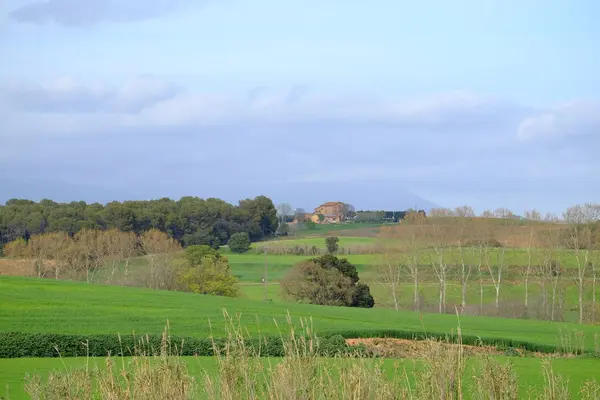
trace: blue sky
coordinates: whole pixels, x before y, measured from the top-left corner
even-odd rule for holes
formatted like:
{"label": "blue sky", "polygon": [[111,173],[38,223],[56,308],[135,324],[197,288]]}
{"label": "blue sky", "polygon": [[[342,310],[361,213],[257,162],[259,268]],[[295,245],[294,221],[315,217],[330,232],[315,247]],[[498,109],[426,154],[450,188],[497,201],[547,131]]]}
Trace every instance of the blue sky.
{"label": "blue sky", "polygon": [[593,19],[600,13],[600,3],[593,1],[382,1],[166,0],[5,0],[0,7],[0,141],[0,201],[15,197],[99,200],[190,196],[221,197],[231,201],[262,193],[299,207],[312,208],[324,200],[349,200],[359,208],[395,208],[433,204],[451,207],[469,203],[477,210],[507,206],[517,212],[532,208],[557,213],[575,203],[597,201],[600,194],[600,96],[600,54],[597,50],[600,29]]}

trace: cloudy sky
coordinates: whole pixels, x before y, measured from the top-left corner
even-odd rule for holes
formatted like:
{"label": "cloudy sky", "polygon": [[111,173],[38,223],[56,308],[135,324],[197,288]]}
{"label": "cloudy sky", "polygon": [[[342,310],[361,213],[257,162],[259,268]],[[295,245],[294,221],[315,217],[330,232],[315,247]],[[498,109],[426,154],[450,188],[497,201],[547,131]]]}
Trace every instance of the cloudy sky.
{"label": "cloudy sky", "polygon": [[232,201],[261,194],[309,209],[323,201],[344,200],[360,208],[384,208],[472,205],[476,210],[506,206],[519,213],[531,207],[557,213],[572,204],[600,199],[600,55],[598,51],[600,2],[593,0],[493,0],[419,1],[377,0],[370,2],[331,0],[2,0],[0,8],[0,202],[15,197],[100,201],[184,196],[219,197]]}

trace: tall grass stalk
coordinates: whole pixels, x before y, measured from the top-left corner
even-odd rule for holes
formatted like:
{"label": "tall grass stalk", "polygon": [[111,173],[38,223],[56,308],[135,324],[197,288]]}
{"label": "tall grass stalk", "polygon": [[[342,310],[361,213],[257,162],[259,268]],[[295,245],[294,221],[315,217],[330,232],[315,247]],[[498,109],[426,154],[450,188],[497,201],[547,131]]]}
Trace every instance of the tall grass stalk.
{"label": "tall grass stalk", "polygon": [[[449,400],[476,399],[511,400],[519,398],[518,378],[511,363],[500,362],[490,356],[476,357],[472,368],[467,368],[470,356],[465,354],[459,322],[454,340],[425,340],[424,350],[407,362],[399,361],[391,368],[385,367],[381,358],[365,357],[364,349],[348,347],[348,351],[323,358],[323,343],[314,331],[311,318],[301,319],[298,327],[288,313],[286,327],[279,327],[283,357],[260,357],[264,347],[275,345],[270,341],[250,344],[249,340],[254,339],[244,327],[239,316],[233,317],[223,310],[226,323],[226,337],[212,341],[218,371],[205,371],[203,378],[197,381],[188,371],[186,362],[180,356],[183,343],[172,343],[168,323],[158,349],[151,346],[148,338],[140,338],[131,358],[123,357],[124,351],[117,357],[109,355],[102,366],[91,363],[88,356],[85,368],[57,370],[44,379],[37,375],[27,377],[25,389],[32,399],[105,399],[114,400],[129,399],[152,400],[165,399],[184,400],[200,398],[211,400],[392,400],[399,399],[422,400]],[[544,384],[534,396],[539,399],[561,400],[570,398],[567,381],[554,371],[549,358],[542,360]],[[594,381],[584,383],[580,391],[582,399],[598,399],[600,386]],[[464,383],[468,373],[473,370],[472,385]]]}

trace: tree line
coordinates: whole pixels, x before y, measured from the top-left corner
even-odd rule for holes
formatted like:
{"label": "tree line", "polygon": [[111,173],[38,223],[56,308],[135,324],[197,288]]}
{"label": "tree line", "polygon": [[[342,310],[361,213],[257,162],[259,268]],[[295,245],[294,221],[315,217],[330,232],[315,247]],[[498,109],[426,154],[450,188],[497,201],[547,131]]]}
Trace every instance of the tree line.
{"label": "tree line", "polygon": [[72,237],[83,229],[98,230],[117,229],[122,232],[132,232],[138,235],[153,229],[163,232],[183,246],[196,245],[207,245],[214,248],[227,244],[232,235],[242,232],[247,232],[252,242],[274,234],[277,230],[279,222],[274,204],[268,197],[259,196],[252,199],[245,199],[234,205],[216,198],[201,199],[196,197],[184,197],[177,201],[167,198],[145,201],[111,202],[105,205],[97,203],[88,204],[84,202],[59,203],[46,199],[36,202],[29,200],[13,199],[0,206],[0,246],[20,238],[27,240],[34,235],[63,232]]}
{"label": "tree line", "polygon": [[[517,268],[518,278],[524,286],[523,312],[526,316],[532,311],[531,286],[538,286],[541,303],[538,310],[542,317],[551,320],[558,320],[560,312],[565,309],[565,290],[567,285],[574,285],[577,293],[578,322],[597,321],[597,282],[600,270],[600,204],[584,204],[571,207],[563,213],[564,224],[549,224],[535,230],[533,225],[529,225],[528,240],[523,248],[524,256],[519,265],[511,265],[508,260],[509,249],[505,248],[493,225],[482,222],[475,223],[465,218],[459,218],[443,225],[432,224],[419,226],[416,230],[405,231],[392,228],[383,229],[381,233],[383,255],[379,268],[381,277],[379,283],[387,289],[396,309],[400,308],[399,292],[405,282],[412,283],[412,309],[421,310],[420,290],[424,272],[431,273],[437,286],[439,296],[437,309],[441,313],[447,311],[447,290],[451,279],[457,279],[460,287],[460,302],[458,308],[463,314],[467,308],[467,294],[472,284],[477,285],[479,313],[483,312],[485,281],[493,285],[496,312],[500,311],[500,296],[512,266]],[[561,260],[571,259],[571,268],[561,268]]]}
{"label": "tree line", "polygon": [[[64,232],[53,232],[31,236],[28,241],[19,238],[5,245],[5,255],[11,258],[29,263],[33,274],[40,278],[68,279],[120,284],[167,290],[189,291],[197,293],[230,296],[236,296],[238,292],[235,276],[231,275],[228,259],[207,245],[190,245],[183,250],[180,244],[165,233],[153,228],[138,236],[133,232],[122,232],[115,228],[104,230],[83,228],[72,236]],[[132,262],[140,262],[140,256],[145,268],[131,268]]]}

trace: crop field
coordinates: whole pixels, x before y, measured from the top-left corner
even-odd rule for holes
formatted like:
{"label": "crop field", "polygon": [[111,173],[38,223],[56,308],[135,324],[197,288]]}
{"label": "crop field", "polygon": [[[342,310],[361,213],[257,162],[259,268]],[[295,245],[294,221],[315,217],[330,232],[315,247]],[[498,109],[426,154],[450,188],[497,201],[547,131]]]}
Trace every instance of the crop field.
{"label": "crop field", "polygon": [[[286,314],[290,314],[296,323],[303,317],[311,318],[317,332],[357,332],[366,337],[377,335],[382,330],[430,333],[452,333],[460,325],[463,334],[480,337],[485,340],[508,339],[541,345],[562,346],[566,337],[581,337],[584,351],[597,352],[600,345],[597,328],[589,325],[495,318],[429,314],[383,309],[355,309],[304,305],[280,301],[266,302],[261,300],[263,285],[247,285],[243,287],[252,291],[252,299],[235,299],[147,289],[41,279],[0,277],[0,332],[18,331],[36,333],[83,334],[128,334],[134,332],[138,335],[160,333],[168,320],[174,335],[204,338],[210,335],[221,336],[226,332],[222,309],[226,309],[230,315],[238,315],[250,334],[277,334],[280,329],[274,323],[285,328]],[[37,373],[44,376],[53,370],[62,370],[85,365],[86,360],[82,358],[50,359],[24,358],[20,359],[0,359],[0,385],[12,399],[26,398],[23,389],[24,375]],[[575,395],[581,382],[596,377],[600,364],[597,358],[573,358],[553,360],[554,369],[569,380],[571,392]],[[543,384],[540,358],[496,357],[503,361],[510,360],[519,376],[520,389],[523,394]],[[209,357],[184,357],[191,374],[201,380],[205,373],[216,375],[216,359]],[[400,362],[410,372],[413,367],[413,361],[387,359],[384,365],[388,374],[393,374],[393,366]],[[276,284],[268,287],[270,297],[277,296]],[[91,363],[103,363],[103,358],[92,358]],[[471,360],[468,368],[474,368],[476,360]]]}
{"label": "crop field", "polygon": [[[96,366],[102,368],[106,358],[97,357],[88,359],[80,358],[67,358],[63,359],[45,358],[0,359],[0,396],[5,395],[10,400],[24,400],[29,398],[24,391],[24,379],[26,375],[38,374],[45,378],[52,371]],[[574,398],[578,397],[578,389],[584,382],[598,377],[599,360],[589,359],[557,359],[552,362],[554,370],[568,380],[571,394]],[[523,358],[505,357],[499,356],[498,360],[504,363],[511,362],[519,378],[519,394],[526,399],[532,389],[539,390],[543,385],[543,374],[539,359],[533,358]],[[186,364],[190,373],[201,384],[206,374],[216,377],[218,368],[216,359],[212,357],[182,357]],[[383,365],[388,376],[391,377],[395,372],[395,365],[398,364],[409,373],[415,368],[412,360],[404,360],[386,359]],[[470,360],[464,384],[466,388],[473,384],[471,377],[474,373],[477,365],[475,360]],[[278,360],[263,360],[264,365],[270,363],[277,364]],[[129,358],[125,358],[125,363],[129,362]]]}
{"label": "crop field", "polygon": [[[455,315],[422,314],[408,311],[395,311],[384,309],[358,309],[273,302],[199,295],[185,293],[41,279],[0,277],[0,333],[13,331],[68,334],[161,333],[168,319],[175,335],[203,338],[213,334],[217,336],[224,334],[222,308],[233,314],[241,313],[241,320],[250,332],[278,333],[273,321],[285,326],[285,318],[288,311],[294,318],[311,317],[317,332],[327,332],[385,330],[449,333],[457,328],[458,321]],[[598,333],[595,326],[540,321],[461,316],[460,323],[463,334],[496,339],[507,338],[544,345],[559,345],[561,331],[579,331],[584,334],[586,348],[593,351],[595,344],[594,333]]]}
{"label": "crop field", "polygon": [[[402,237],[379,237],[381,225],[356,224],[336,226],[318,226],[313,230],[299,231],[287,239],[254,243],[248,252],[236,255],[223,246],[220,251],[229,261],[231,273],[237,277],[241,293],[239,299],[142,288],[149,266],[148,256],[135,257],[117,265],[116,269],[102,268],[91,283],[0,275],[0,335],[10,333],[61,335],[159,335],[168,322],[172,335],[190,338],[224,337],[228,331],[222,310],[238,317],[250,336],[267,335],[276,336],[286,330],[286,320],[289,314],[297,325],[302,318],[310,318],[318,335],[371,338],[387,336],[402,338],[412,335],[441,336],[456,333],[458,326],[463,336],[496,345],[583,352],[586,356],[556,357],[551,365],[569,381],[569,390],[576,399],[581,383],[592,378],[600,379],[600,331],[597,325],[575,323],[579,317],[578,300],[579,292],[574,280],[583,255],[573,250],[510,246],[486,249],[486,258],[482,259],[481,248],[448,246],[436,250],[429,244],[421,246],[421,251],[412,253]],[[321,255],[326,250],[325,238],[331,235],[339,236],[340,256],[354,264],[362,281],[368,284],[375,301],[375,309],[318,306],[297,303],[283,296],[280,283],[296,264],[312,257],[305,249],[318,248]],[[5,393],[11,399],[26,398],[22,388],[26,373],[39,373],[44,377],[51,371],[86,365],[84,358],[0,358],[0,399]],[[492,355],[495,359],[512,364],[519,377],[520,395],[527,396],[529,389],[544,386],[541,354],[533,353],[523,357],[503,352]],[[399,310],[395,310],[390,284],[386,279],[386,266],[405,264],[409,259],[418,261],[418,287],[419,311],[414,311],[414,280],[404,266],[393,290]],[[182,357],[193,376],[201,383],[204,374],[218,376],[217,360],[213,357]],[[595,286],[588,274],[582,300],[586,307],[586,317],[597,323],[600,317]],[[440,250],[448,267],[445,313],[437,313],[440,285],[436,262]],[[461,315],[457,317],[462,298],[459,270],[461,263],[471,266],[466,292],[466,306]],[[399,364],[411,371],[422,361],[408,357],[404,359],[385,359],[386,374],[392,375],[394,366]],[[0,271],[8,271],[7,275],[28,275],[26,259],[14,267],[9,259],[3,259]],[[560,265],[560,274],[543,278],[538,273],[538,266],[550,259]],[[479,362],[477,357],[469,360],[464,384],[469,385]],[[513,243],[522,242],[525,230],[518,226],[503,226],[515,233]],[[588,251],[585,259],[594,262],[600,259],[598,251]],[[532,267],[526,290],[524,273],[527,265]],[[549,307],[549,301],[553,310],[552,320],[540,309]],[[502,282],[497,282],[498,265],[502,265]],[[89,361],[101,365],[105,359],[92,357]],[[529,304],[525,312],[523,306],[527,294]],[[340,359],[326,362],[339,363],[348,361]],[[301,255],[293,252],[303,248]]]}

